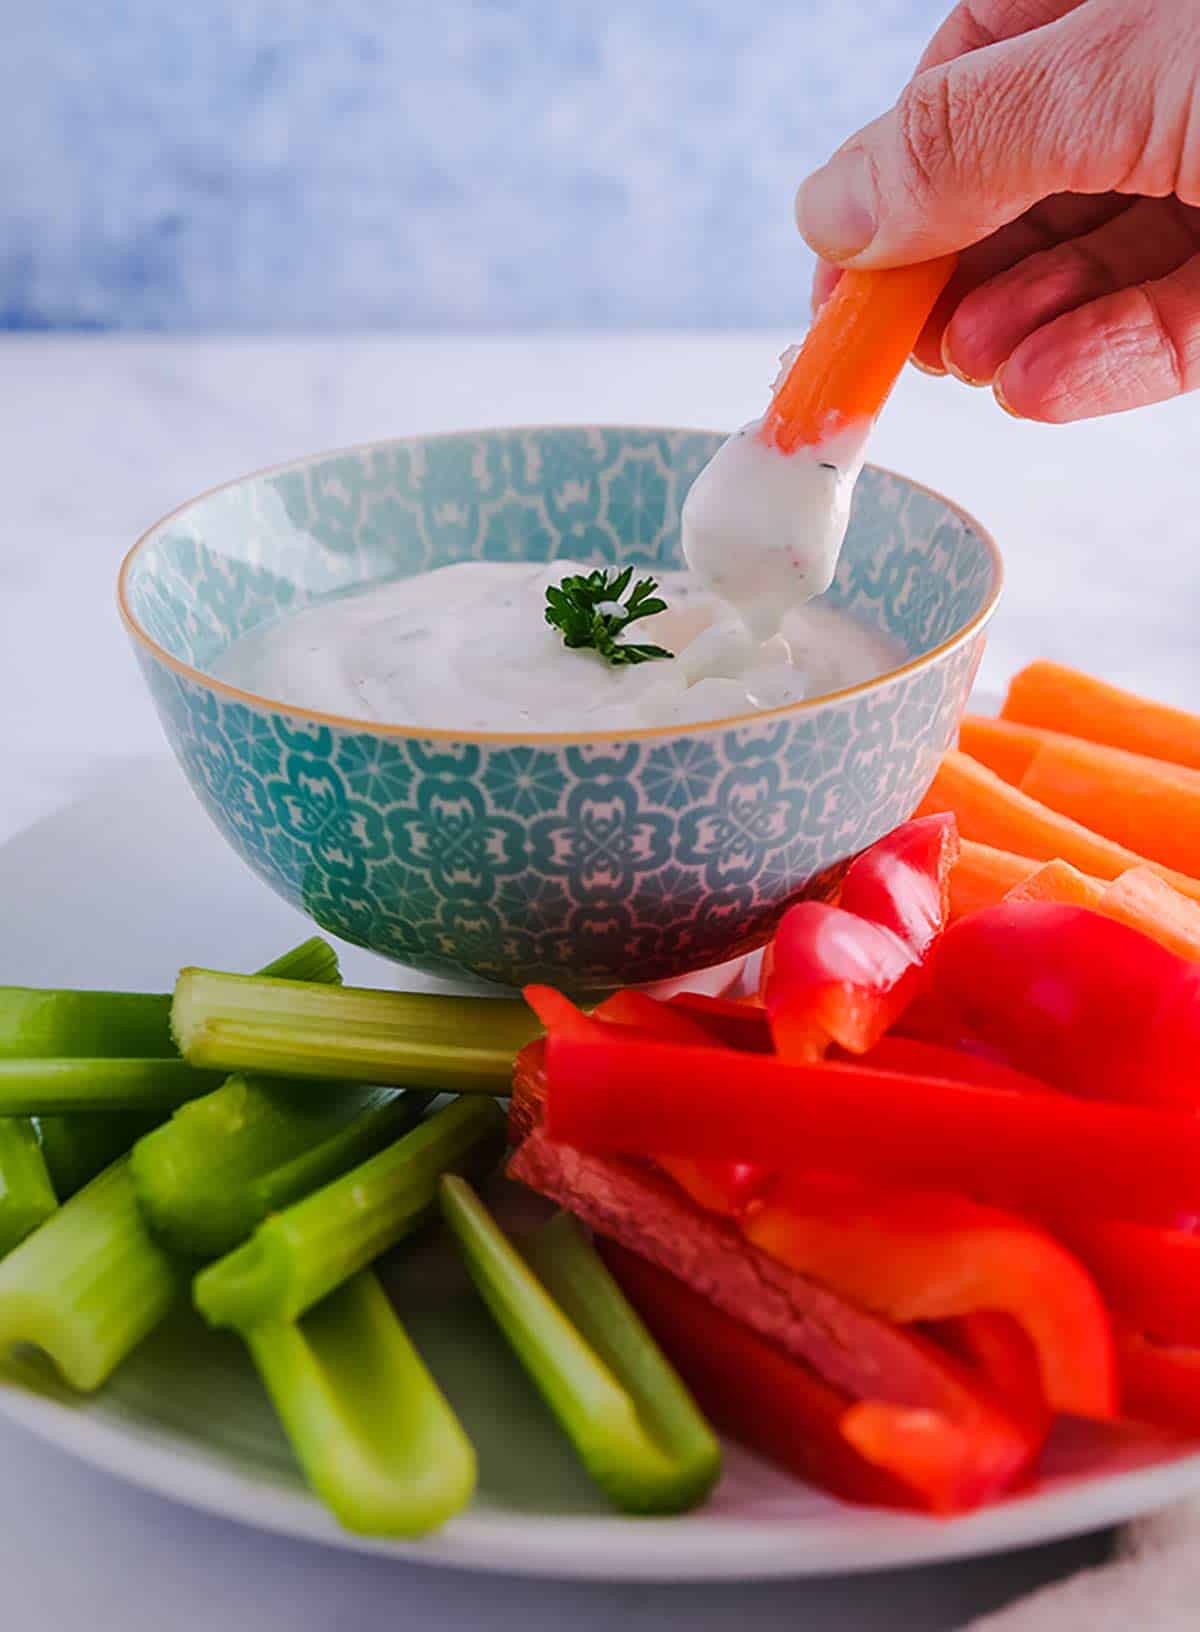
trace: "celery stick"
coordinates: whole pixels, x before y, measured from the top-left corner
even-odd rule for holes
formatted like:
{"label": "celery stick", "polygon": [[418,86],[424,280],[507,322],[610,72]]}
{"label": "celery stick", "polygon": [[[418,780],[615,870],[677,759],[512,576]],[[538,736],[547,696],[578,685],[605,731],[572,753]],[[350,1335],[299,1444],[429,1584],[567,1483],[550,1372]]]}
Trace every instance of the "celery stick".
{"label": "celery stick", "polygon": [[268,1214],[298,1200],[383,1149],[419,1120],[430,1096],[376,1088],[316,1089],[311,1084],[236,1075],[228,1078],[219,1089],[178,1109],[169,1121],[146,1134],[132,1150],[131,1172],[141,1208],[156,1238],[174,1252],[214,1259],[238,1246]]}
{"label": "celery stick", "polygon": [[331,945],[319,936],[312,936],[259,969],[256,973],[259,978],[272,978],[329,985],[341,984],[341,976],[337,953]]}
{"label": "celery stick", "polygon": [[[36,1118],[36,1125],[49,1174],[59,1201],[67,1200],[158,1123],[162,1114],[130,1112],[99,1116],[91,1112]],[[119,1045],[133,1041],[129,1027],[122,1020],[122,1005],[144,1003],[158,1006],[162,1039],[171,1057],[177,1057],[169,1031],[169,998],[136,998],[118,994],[106,1026],[103,1001],[113,999],[113,994],[50,993],[34,994],[54,1000],[54,1005],[82,996],[96,999],[96,1033],[83,1036],[64,1030],[53,1037],[56,1053],[123,1054],[133,1051]],[[335,950],[320,937],[312,937],[267,965],[260,973],[281,978],[336,982],[341,979]],[[87,1047],[69,1046],[85,1040]]]}
{"label": "celery stick", "polygon": [[99,1387],[128,1353],[166,1314],[186,1279],[172,1261],[150,1240],[142,1221],[125,1159],[121,1158],[52,1215],[0,1263],[0,1352],[24,1342],[43,1348],[70,1386],[86,1392]]}
{"label": "celery stick", "polygon": [[642,1513],[683,1512],[703,1500],[720,1473],[720,1447],[688,1392],[572,1218],[561,1213],[532,1240],[524,1257],[506,1238],[466,1181],[446,1176],[440,1186],[442,1212],[458,1240],[474,1284],[594,1479],[619,1509]]}
{"label": "celery stick", "polygon": [[230,1326],[244,1332],[265,1322],[295,1320],[332,1290],[422,1223],[436,1207],[438,1179],[444,1171],[496,1159],[504,1141],[504,1117],[491,1101],[461,1097],[388,1148],[296,1204],[267,1218],[244,1245],[198,1274],[193,1287],[195,1305],[212,1326]]}
{"label": "celery stick", "polygon": [[170,995],[0,987],[0,1058],[109,1055],[132,1057],[175,1057],[176,1051],[170,1033]]}
{"label": "celery stick", "polygon": [[[42,1223],[0,1265],[0,1352],[22,1342],[42,1347],[71,1387],[86,1391],[98,1388],[136,1345],[163,1319],[187,1282],[187,1273],[152,1240],[139,1211],[126,1157],[117,1159]],[[75,1180],[99,1152],[100,1130],[127,1119],[95,1115],[43,1120],[55,1124],[50,1133],[50,1149],[60,1140],[62,1156]],[[319,978],[338,979],[335,953],[315,937],[269,966],[277,975],[293,970]],[[183,1063],[159,1060],[138,1063],[159,1069]],[[89,1139],[88,1125],[98,1133]]]}
{"label": "celery stick", "polygon": [[70,1112],[105,1113],[116,1111],[166,1112],[218,1085],[222,1073],[197,1069],[180,1059],[56,1058],[46,1059],[0,1060],[0,1116],[22,1116]]}
{"label": "celery stick", "polygon": [[[175,1058],[177,1054],[170,1027],[171,995],[0,986],[0,1059],[53,1058],[58,1057]],[[332,983],[340,980],[336,951],[320,937],[312,937],[261,969],[262,976],[298,981]]]}
{"label": "celery stick", "polygon": [[474,1490],[476,1467],[473,1448],[397,1317],[373,1273],[363,1270],[319,1303],[299,1322],[273,1322],[250,1329],[245,1339],[309,1484],[346,1528],[366,1534],[415,1537],[436,1528],[465,1506]]}
{"label": "celery stick", "polygon": [[56,1209],[58,1201],[35,1130],[28,1118],[0,1118],[0,1256],[6,1254],[50,1216]]}
{"label": "celery stick", "polygon": [[120,1155],[129,1151],[136,1141],[159,1123],[158,1115],[133,1112],[115,1112],[105,1115],[83,1113],[35,1118],[35,1123],[49,1177],[59,1201],[65,1202]]}
{"label": "celery stick", "polygon": [[179,976],[172,1012],[172,1029],[182,1052],[193,1065],[293,1077],[356,1081],[462,1092],[507,1094],[514,1055],[542,1029],[523,1001],[497,998],[464,998],[352,988],[332,988],[190,969]]}

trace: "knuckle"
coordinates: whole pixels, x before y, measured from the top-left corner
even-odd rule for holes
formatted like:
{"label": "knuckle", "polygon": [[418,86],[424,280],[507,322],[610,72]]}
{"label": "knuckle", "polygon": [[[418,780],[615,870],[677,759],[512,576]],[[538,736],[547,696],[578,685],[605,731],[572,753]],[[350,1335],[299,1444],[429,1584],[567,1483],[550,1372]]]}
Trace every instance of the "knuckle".
{"label": "knuckle", "polygon": [[898,131],[909,185],[915,192],[925,194],[939,191],[965,158],[963,150],[968,143],[971,118],[969,103],[954,93],[951,75],[933,72],[912,81],[902,94],[898,106]]}

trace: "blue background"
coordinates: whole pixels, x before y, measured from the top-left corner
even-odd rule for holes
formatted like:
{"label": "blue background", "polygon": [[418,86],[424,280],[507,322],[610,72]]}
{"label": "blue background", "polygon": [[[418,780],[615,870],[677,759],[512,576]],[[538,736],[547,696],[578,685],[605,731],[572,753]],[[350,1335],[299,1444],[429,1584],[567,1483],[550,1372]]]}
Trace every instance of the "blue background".
{"label": "blue background", "polygon": [[287,329],[472,329],[629,326],[712,327],[793,322],[804,305],[809,260],[791,224],[794,185],[848,133],[891,102],[947,5],[934,0],[448,0],[196,0],[0,0],[0,325],[12,328]]}

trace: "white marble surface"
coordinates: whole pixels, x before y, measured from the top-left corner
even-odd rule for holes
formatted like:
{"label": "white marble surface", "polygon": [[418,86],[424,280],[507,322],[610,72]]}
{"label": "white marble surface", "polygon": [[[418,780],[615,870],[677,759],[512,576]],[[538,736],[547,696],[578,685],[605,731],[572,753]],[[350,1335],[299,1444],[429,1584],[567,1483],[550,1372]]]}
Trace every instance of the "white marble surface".
{"label": "white marble surface", "polygon": [[[211,341],[11,338],[0,340],[0,764],[0,841],[72,797],[111,757],[161,749],[158,729],[116,619],[111,588],[120,556],[141,529],[184,498],[232,475],[310,451],[378,436],[477,424],[596,420],[729,426],[756,413],[786,335],[761,334],[536,340]],[[899,1628],[919,1632],[948,1628],[1098,1554],[1096,1541],[944,1570],[864,1581],[717,1590],[542,1586],[391,1566],[259,1537],[133,1492],[4,1427],[0,1429],[0,1554],[6,1587],[3,1625],[153,1632],[223,1624],[298,1632],[341,1624],[470,1627],[725,1627]],[[908,373],[877,433],[873,457],[950,493],[994,530],[1008,556],[1009,586],[982,677],[997,686],[1019,662],[1039,652],[1097,666],[1116,679],[1185,704],[1200,699],[1200,574],[1195,543],[1200,400],[1099,424],[1052,430],[1012,423],[981,393]]]}

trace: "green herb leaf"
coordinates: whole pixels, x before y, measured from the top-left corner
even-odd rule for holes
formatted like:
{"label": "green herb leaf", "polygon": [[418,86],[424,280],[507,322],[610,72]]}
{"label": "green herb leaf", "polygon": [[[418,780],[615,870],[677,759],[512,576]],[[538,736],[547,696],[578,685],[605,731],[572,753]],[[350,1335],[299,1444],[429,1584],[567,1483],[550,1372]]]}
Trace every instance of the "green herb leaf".
{"label": "green herb leaf", "polygon": [[560,630],[565,645],[573,649],[593,649],[614,666],[633,665],[674,655],[665,648],[650,644],[621,644],[617,638],[634,622],[666,610],[667,604],[658,594],[658,582],[649,577],[638,580],[625,600],[633,575],[632,565],[621,570],[603,569],[564,578],[560,585],[547,587],[546,623]]}

